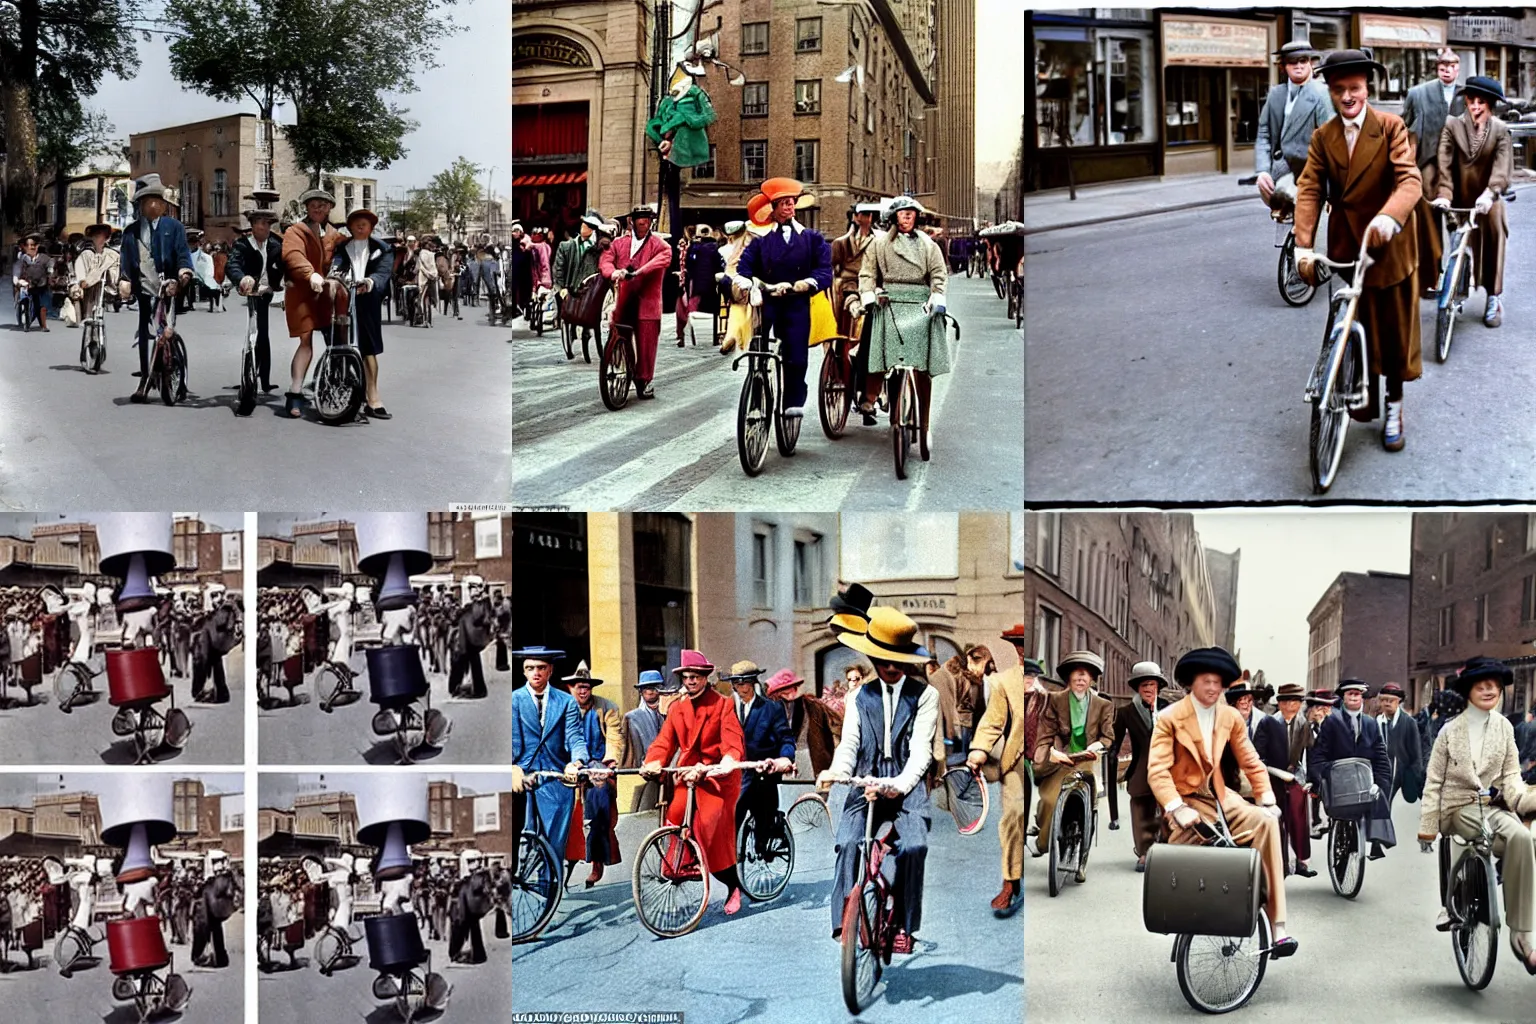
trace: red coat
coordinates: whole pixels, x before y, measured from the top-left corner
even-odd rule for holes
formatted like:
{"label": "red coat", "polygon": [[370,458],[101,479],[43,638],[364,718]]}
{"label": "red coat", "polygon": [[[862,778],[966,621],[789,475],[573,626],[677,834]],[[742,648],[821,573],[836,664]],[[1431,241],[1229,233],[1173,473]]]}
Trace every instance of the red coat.
{"label": "red coat", "polygon": [[614,317],[621,322],[625,311],[638,301],[638,314],[628,314],[632,319],[660,321],[662,314],[662,293],[664,277],[671,260],[670,247],[652,231],[633,255],[634,236],[628,233],[620,235],[603,253],[599,262],[599,270],[605,279],[611,279],[615,269],[635,267],[637,274],[620,282],[616,297]]}
{"label": "red coat", "polygon": [[[645,761],[667,765],[675,752],[679,754],[677,765],[720,764],[726,754],[740,761],[744,755],[744,739],[740,723],[734,712],[734,702],[711,688],[696,700],[680,699],[670,708],[658,735],[646,752]],[[703,780],[695,788],[694,833],[703,847],[708,869],[714,873],[736,864],[735,835],[735,810],[740,788],[739,772]],[[667,807],[666,820],[669,824],[682,824],[688,789],[678,784]]]}

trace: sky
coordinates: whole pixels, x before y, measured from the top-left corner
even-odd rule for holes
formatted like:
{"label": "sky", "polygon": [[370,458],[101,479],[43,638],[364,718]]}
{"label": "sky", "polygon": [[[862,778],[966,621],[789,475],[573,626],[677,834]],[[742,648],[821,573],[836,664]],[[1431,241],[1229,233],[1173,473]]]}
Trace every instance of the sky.
{"label": "sky", "polygon": [[1025,61],[1020,58],[1024,37],[1024,4],[1016,0],[977,0],[976,63],[977,78],[976,157],[978,164],[1011,159],[1017,150],[1021,135],[1021,121],[1024,111]]}
{"label": "sky", "polygon": [[[445,40],[437,56],[439,67],[415,74],[417,92],[388,97],[409,110],[408,117],[420,124],[404,141],[408,154],[386,170],[335,168],[337,172],[378,178],[381,195],[400,187],[425,187],[432,176],[448,167],[460,154],[483,168],[495,168],[490,187],[505,196],[510,180],[510,114],[505,75],[510,63],[509,5],[503,0],[459,0],[453,20],[467,28]],[[234,112],[256,112],[254,104],[230,105],[182,88],[169,74],[169,45],[157,35],[148,43],[140,36],[137,42],[141,68],[131,82],[109,74],[86,105],[105,113],[115,126],[114,136],[125,142],[129,134],[198,121]],[[163,8],[162,0],[147,0],[147,15],[156,16]],[[292,107],[278,112],[279,122],[293,123]]]}
{"label": "sky", "polygon": [[1411,513],[1401,510],[1315,510],[1292,512],[1230,510],[1192,513],[1203,547],[1229,552],[1241,548],[1235,633],[1244,669],[1263,670],[1269,683],[1306,682],[1309,635],[1307,616],[1338,573],[1376,571],[1409,573],[1411,561]]}
{"label": "sky", "polygon": [[[325,780],[324,791],[355,793],[359,780],[367,776],[345,773],[262,773],[259,782],[259,805],[263,807],[291,808],[294,796],[302,785],[308,787],[321,779]],[[417,774],[423,785],[430,781],[451,781],[458,784],[461,795],[486,794],[510,790],[510,772],[504,774],[480,772],[476,773],[441,773]]]}
{"label": "sky", "polygon": [[[0,513],[0,535],[30,537],[34,526],[38,524],[59,523],[93,522],[99,513],[70,511],[54,513]],[[215,531],[238,530],[243,529],[244,519],[243,512],[174,512],[175,516],[193,515],[200,518]]]}

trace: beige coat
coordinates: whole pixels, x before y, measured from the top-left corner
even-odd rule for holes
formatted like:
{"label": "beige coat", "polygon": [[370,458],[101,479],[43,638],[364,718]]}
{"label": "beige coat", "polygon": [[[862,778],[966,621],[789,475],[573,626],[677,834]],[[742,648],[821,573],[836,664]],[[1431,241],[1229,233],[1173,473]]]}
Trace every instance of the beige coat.
{"label": "beige coat", "polygon": [[1506,805],[1520,815],[1536,814],[1536,791],[1526,786],[1521,778],[1519,756],[1512,726],[1504,716],[1496,712],[1490,714],[1480,756],[1480,768],[1474,771],[1468,732],[1468,717],[1464,711],[1444,727],[1436,738],[1429,760],[1428,773],[1420,805],[1421,815],[1418,831],[1419,836],[1433,836],[1450,829],[1451,822],[1460,808],[1476,803],[1478,790],[1496,786]]}
{"label": "beige coat", "polygon": [[896,247],[897,230],[892,230],[876,233],[864,253],[859,270],[859,291],[864,294],[889,284],[926,284],[934,295],[944,296],[947,282],[947,270],[943,254],[939,246],[924,232],[915,229],[912,236],[919,240],[920,259],[915,262]]}
{"label": "beige coat", "polygon": [[1472,129],[1470,114],[1447,120],[1442,133],[1438,152],[1437,198],[1448,200],[1457,208],[1470,208],[1485,191],[1490,191],[1494,198],[1489,214],[1480,218],[1477,232],[1473,238],[1477,279],[1474,283],[1493,295],[1502,294],[1508,224],[1503,193],[1509,187],[1513,165],[1511,132],[1500,118],[1491,117],[1486,137],[1475,159],[1471,157]]}
{"label": "beige coat", "polygon": [[994,676],[992,694],[971,742],[971,750],[990,754],[1000,738],[1003,742],[1002,756],[999,764],[1001,772],[1006,774],[1017,766],[1026,753],[1026,690],[1022,666],[1016,665],[1008,670]]}
{"label": "beige coat", "polygon": [[622,727],[622,715],[617,705],[605,698],[593,695],[591,708],[585,713],[597,714],[601,723],[605,747],[604,761],[609,761],[615,764],[623,764],[625,759],[625,731]]}
{"label": "beige coat", "polygon": [[325,290],[316,295],[310,284],[311,275],[319,273],[322,277],[328,274],[335,251],[343,241],[341,234],[327,223],[322,235],[317,235],[306,220],[293,224],[283,234],[281,252],[287,284],[285,291],[285,314],[290,337],[296,337],[330,325],[333,312],[332,298]]}
{"label": "beige coat", "polygon": [[90,316],[103,294],[102,285],[115,290],[120,271],[120,253],[108,246],[98,255],[93,248],[87,248],[76,258],[73,268],[75,284],[70,293],[70,300],[64,312],[65,323],[73,325]]}

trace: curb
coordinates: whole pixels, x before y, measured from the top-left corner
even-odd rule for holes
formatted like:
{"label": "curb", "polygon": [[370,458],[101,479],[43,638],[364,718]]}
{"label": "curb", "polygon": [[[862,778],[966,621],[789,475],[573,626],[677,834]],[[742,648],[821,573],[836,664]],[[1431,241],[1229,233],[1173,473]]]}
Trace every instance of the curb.
{"label": "curb", "polygon": [[1140,211],[1089,217],[1074,221],[1033,228],[1026,226],[1023,234],[1027,236],[1055,231],[1114,222],[1124,220],[1137,219],[1164,214],[1240,202],[1251,202],[1255,199],[1252,194],[1246,192],[1231,197],[1187,202],[1168,206],[1162,206]]}

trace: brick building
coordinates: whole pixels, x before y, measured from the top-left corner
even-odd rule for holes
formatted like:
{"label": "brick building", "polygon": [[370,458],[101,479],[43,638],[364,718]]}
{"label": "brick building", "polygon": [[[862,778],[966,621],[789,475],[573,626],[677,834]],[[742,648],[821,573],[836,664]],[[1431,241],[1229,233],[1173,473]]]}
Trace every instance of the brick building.
{"label": "brick building", "polygon": [[[39,524],[32,529],[30,537],[0,536],[0,586],[76,586],[86,579],[115,586],[115,581],[101,578],[99,567],[100,552],[94,524],[78,522]],[[172,525],[172,549],[177,567],[158,581],[165,586],[217,583],[236,593],[243,589],[243,530],[228,530],[195,516],[176,516]]]}
{"label": "brick building", "polygon": [[[1408,634],[1411,579],[1408,575],[1374,571],[1366,573],[1342,572],[1330,584],[1308,615],[1309,633],[1307,689],[1335,689],[1341,679],[1356,678],[1368,682],[1374,690],[1390,680],[1408,686]],[[1411,710],[1421,705],[1410,694]]]}
{"label": "brick building", "polygon": [[[324,783],[310,783],[292,798],[292,807],[262,807],[259,811],[258,842],[261,856],[295,856],[308,851],[330,856],[343,849],[366,855],[372,850],[359,844],[357,837],[358,821],[356,798],[348,791],[323,789]],[[457,852],[472,847],[486,854],[512,855],[511,791],[466,792],[456,781],[436,779],[428,781],[428,819],[431,835],[427,842],[414,844],[411,851],[418,856],[434,852]]]}
{"label": "brick building", "polygon": [[1412,683],[1420,700],[1439,687],[1471,657],[1481,655],[1503,659],[1515,671],[1515,685],[1505,692],[1505,710],[1529,709],[1536,691],[1536,548],[1536,514],[1514,511],[1415,512],[1413,522],[1410,646]]}
{"label": "brick building", "polygon": [[1235,632],[1235,614],[1237,603],[1237,587],[1241,557],[1241,550],[1227,553],[1206,547],[1205,558],[1213,595],[1215,618],[1213,629],[1213,643],[1230,651],[1236,651]]}
{"label": "brick building", "polygon": [[[356,530],[351,521],[338,519],[295,523],[288,537],[266,534],[258,537],[258,577],[260,586],[335,586],[348,579],[360,586],[372,586],[375,581],[359,572]],[[512,523],[509,515],[500,513],[428,512],[428,548],[435,560],[430,572],[413,578],[413,582],[434,584],[458,581],[469,575],[479,575],[492,591],[508,587],[511,577]]]}
{"label": "brick building", "polygon": [[1028,512],[1024,533],[1028,643],[1050,673],[1066,652],[1089,649],[1103,656],[1107,668],[1100,689],[1109,697],[1128,698],[1127,680],[1133,663],[1154,660],[1167,672],[1188,649],[1215,644],[1217,624],[1233,621],[1237,564],[1231,563],[1232,586],[1215,592],[1194,520],[1188,513]]}

